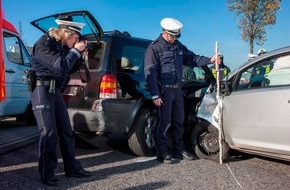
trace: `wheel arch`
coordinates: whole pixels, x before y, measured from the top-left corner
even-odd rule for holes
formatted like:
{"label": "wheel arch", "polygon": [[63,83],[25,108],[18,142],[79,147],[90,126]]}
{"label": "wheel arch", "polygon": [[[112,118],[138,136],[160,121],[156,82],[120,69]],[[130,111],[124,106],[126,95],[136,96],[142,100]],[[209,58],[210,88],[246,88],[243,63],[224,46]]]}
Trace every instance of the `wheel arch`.
{"label": "wheel arch", "polygon": [[141,100],[138,100],[130,114],[129,119],[128,117],[127,128],[127,133],[129,133],[132,128],[134,121],[136,117],[136,116],[140,110],[142,108],[146,108],[151,110],[153,107],[153,103],[152,105],[151,101],[147,100],[139,99]]}

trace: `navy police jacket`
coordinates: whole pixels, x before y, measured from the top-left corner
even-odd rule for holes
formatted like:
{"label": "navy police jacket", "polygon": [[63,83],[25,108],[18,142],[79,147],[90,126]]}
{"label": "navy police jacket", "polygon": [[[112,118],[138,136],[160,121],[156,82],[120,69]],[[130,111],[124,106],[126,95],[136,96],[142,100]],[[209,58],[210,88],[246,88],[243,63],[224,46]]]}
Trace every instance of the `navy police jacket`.
{"label": "navy police jacket", "polygon": [[36,71],[37,80],[45,80],[56,79],[56,87],[63,88],[66,83],[69,73],[73,67],[79,59],[81,55],[78,50],[73,48],[69,50],[67,47],[62,46],[62,44],[49,36],[48,34],[43,34],[34,45],[32,52],[32,56],[31,63],[32,69]]}
{"label": "navy police jacket", "polygon": [[160,97],[159,89],[164,85],[181,85],[182,79],[182,70],[184,64],[191,67],[197,67],[209,64],[211,64],[209,57],[201,56],[197,55],[190,51],[176,39],[172,45],[163,39],[162,34],[155,41],[150,44],[145,53],[144,66],[144,72],[148,87],[150,93],[152,97],[152,99],[156,99]]}

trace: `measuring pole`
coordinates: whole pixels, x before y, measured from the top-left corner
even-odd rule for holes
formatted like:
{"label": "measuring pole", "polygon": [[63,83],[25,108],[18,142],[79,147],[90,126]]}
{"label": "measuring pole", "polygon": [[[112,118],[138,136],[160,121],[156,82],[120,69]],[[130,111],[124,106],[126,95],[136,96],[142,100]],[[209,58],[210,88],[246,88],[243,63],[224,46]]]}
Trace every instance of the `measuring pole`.
{"label": "measuring pole", "polygon": [[223,160],[222,157],[223,153],[222,144],[222,103],[220,93],[220,73],[218,61],[219,57],[218,56],[219,49],[218,51],[218,43],[216,40],[215,49],[215,53],[216,59],[215,63],[216,75],[216,79],[217,91],[216,96],[218,104],[217,103],[218,109],[218,124],[219,138],[220,156],[219,158],[220,164],[223,164]]}

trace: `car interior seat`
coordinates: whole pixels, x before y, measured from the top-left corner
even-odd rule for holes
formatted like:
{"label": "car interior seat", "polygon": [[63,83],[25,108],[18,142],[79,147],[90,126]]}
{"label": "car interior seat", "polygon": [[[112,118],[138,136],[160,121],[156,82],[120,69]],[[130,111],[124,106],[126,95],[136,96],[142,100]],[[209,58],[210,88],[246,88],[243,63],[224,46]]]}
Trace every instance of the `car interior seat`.
{"label": "car interior seat", "polygon": [[122,57],[121,60],[121,67],[122,69],[126,69],[135,71],[139,69],[139,67],[137,66],[133,66],[130,62],[128,58]]}

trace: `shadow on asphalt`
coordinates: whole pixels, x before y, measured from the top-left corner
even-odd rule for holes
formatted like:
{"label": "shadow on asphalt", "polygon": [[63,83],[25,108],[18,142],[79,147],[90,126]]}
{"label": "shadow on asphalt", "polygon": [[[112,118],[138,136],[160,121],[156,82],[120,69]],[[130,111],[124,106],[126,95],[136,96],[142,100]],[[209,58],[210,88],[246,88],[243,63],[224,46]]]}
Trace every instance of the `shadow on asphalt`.
{"label": "shadow on asphalt", "polygon": [[110,136],[109,134],[109,139],[107,145],[111,147],[113,149],[125,154],[130,155],[136,156],[131,150],[129,147],[128,142],[127,136],[122,134],[111,134]]}
{"label": "shadow on asphalt", "polygon": [[106,146],[108,146],[113,149],[122,153],[129,155],[135,155],[131,150],[129,147],[128,143],[127,136],[122,134],[110,134],[107,136],[102,136],[86,137],[86,138],[76,135],[76,148],[84,149],[89,150],[96,150],[101,149]]}
{"label": "shadow on asphalt", "polygon": [[228,159],[225,160],[225,162],[239,162],[239,161],[252,159],[254,156],[250,154],[242,153],[238,151],[230,149],[232,150],[229,151],[229,155],[230,155]]}
{"label": "shadow on asphalt", "polygon": [[280,164],[290,165],[289,161],[286,161],[273,158],[266,157],[258,155],[251,154],[240,152],[236,150],[232,150],[232,148],[229,153],[230,153],[230,158],[224,161],[229,163],[232,162],[237,162],[245,160],[253,159],[256,158],[273,162],[282,163]]}

